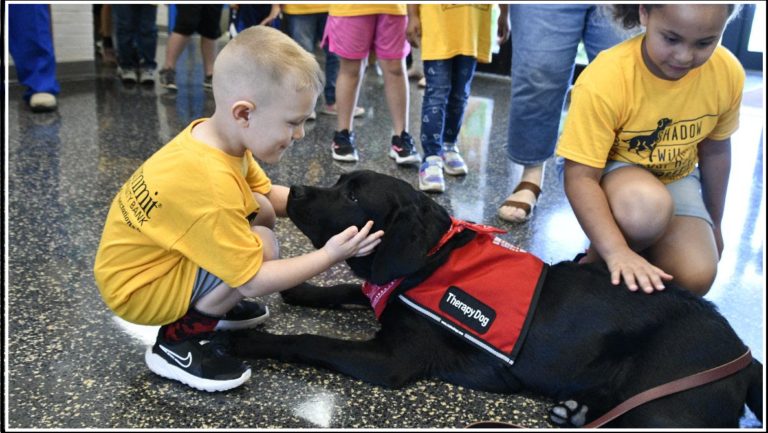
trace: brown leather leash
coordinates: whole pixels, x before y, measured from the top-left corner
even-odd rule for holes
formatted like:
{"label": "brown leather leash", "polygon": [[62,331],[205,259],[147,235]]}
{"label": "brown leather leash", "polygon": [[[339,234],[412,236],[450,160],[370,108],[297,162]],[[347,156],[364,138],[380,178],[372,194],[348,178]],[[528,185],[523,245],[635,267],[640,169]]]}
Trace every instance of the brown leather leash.
{"label": "brown leather leash", "polygon": [[[751,351],[748,347],[747,352],[735,360],[703,372],[657,386],[634,396],[620,404],[610,411],[582,428],[598,428],[629,411],[648,402],[665,396],[696,387],[727,377],[747,367],[752,361]],[[524,428],[517,425],[509,423],[492,421],[484,421],[471,424],[466,428]]]}

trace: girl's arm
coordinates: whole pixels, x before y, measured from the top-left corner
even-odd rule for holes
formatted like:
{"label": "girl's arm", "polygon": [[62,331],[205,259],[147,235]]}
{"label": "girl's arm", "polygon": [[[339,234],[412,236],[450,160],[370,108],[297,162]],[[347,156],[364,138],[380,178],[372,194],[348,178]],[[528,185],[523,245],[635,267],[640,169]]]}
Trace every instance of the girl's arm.
{"label": "girl's arm", "polygon": [[564,175],[564,184],[567,197],[582,228],[591,242],[590,248],[594,248],[606,264],[611,274],[612,283],[617,286],[623,278],[630,290],[635,291],[640,287],[647,293],[651,293],[655,290],[663,290],[664,286],[662,280],[670,280],[672,277],[650,263],[638,254],[631,250],[613,217],[608,201],[600,184],[603,169],[591,167],[566,159]]}
{"label": "girl's arm", "polygon": [[714,223],[714,232],[719,256],[723,250],[723,240],[721,230],[721,225],[724,209],[731,164],[731,143],[730,138],[723,140],[714,140],[707,138],[698,144],[698,164],[701,176],[702,193],[705,205]]}
{"label": "girl's arm", "polygon": [[499,4],[500,11],[500,15],[497,21],[498,28],[497,32],[498,40],[498,44],[501,45],[506,42],[510,35],[509,5],[510,4]]}
{"label": "girl's arm", "polygon": [[408,23],[406,31],[406,37],[413,48],[418,48],[422,32],[420,20],[419,8],[419,4],[407,4],[408,19]]}

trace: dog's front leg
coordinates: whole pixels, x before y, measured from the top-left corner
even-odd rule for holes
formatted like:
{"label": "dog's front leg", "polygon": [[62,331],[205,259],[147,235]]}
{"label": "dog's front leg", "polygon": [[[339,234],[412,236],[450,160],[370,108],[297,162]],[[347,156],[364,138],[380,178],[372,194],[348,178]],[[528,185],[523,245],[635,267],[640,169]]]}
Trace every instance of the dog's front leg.
{"label": "dog's front leg", "polygon": [[296,335],[277,335],[251,330],[232,333],[230,350],[237,356],[255,358],[268,358],[288,362],[298,362],[339,372],[370,383],[390,388],[399,388],[423,376],[425,362],[414,358],[414,351],[401,348],[394,352],[386,342],[379,338],[363,341],[342,340],[308,334]]}

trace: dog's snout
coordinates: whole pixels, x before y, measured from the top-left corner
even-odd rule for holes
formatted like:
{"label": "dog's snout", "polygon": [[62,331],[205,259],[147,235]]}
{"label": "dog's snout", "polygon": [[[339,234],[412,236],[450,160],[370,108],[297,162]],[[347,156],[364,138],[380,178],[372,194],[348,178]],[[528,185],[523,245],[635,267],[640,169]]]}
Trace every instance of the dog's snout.
{"label": "dog's snout", "polygon": [[305,195],[305,191],[303,187],[299,186],[292,186],[290,189],[290,195],[292,199],[300,199],[304,197]]}

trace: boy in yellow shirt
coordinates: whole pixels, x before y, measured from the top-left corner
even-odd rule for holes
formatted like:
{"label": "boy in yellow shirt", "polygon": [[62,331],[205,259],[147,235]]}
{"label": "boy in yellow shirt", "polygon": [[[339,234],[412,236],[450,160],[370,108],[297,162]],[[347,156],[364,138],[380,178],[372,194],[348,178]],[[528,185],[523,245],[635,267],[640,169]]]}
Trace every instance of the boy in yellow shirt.
{"label": "boy in yellow shirt", "polygon": [[239,386],[251,376],[250,368],[210,347],[210,331],[250,328],[262,322],[269,313],[261,306],[243,300],[291,288],[345,259],[370,253],[383,233],[369,234],[372,222],[361,229],[351,227],[331,239],[322,249],[298,257],[279,259],[278,241],[273,230],[277,217],[286,216],[288,188],[272,184],[253,157],[267,163],[277,163],[288,146],[304,136],[304,125],[323,86],[323,75],[314,57],[278,30],[263,26],[245,29],[225,47],[215,61],[213,87],[216,111],[210,119],[198,119],[141,165],[116,196],[109,210],[94,267],[95,280],[107,305],[121,318],[142,325],[161,325],[155,345],[146,351],[145,359],[151,371],[206,391],[221,391]]}

